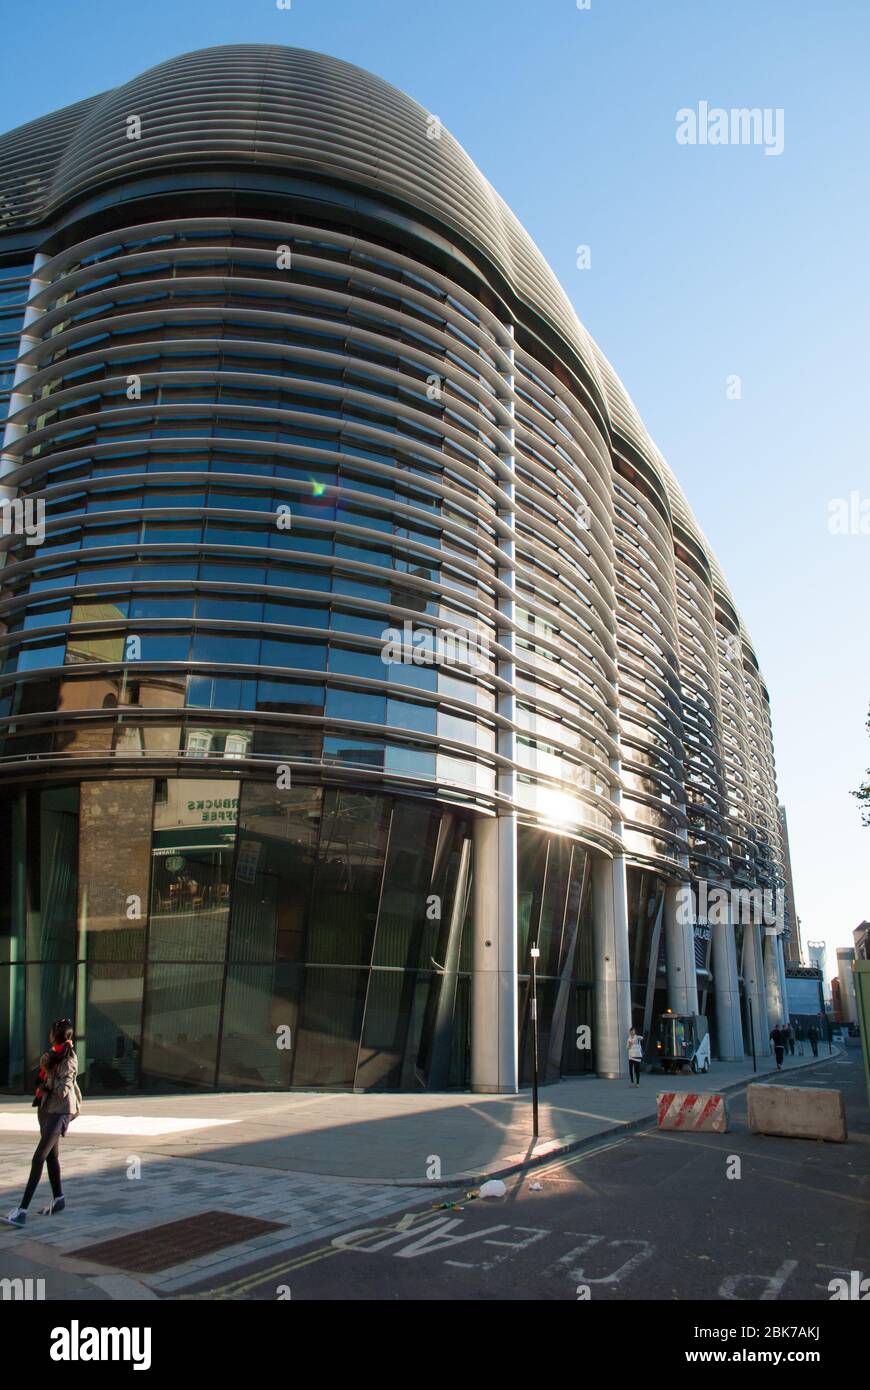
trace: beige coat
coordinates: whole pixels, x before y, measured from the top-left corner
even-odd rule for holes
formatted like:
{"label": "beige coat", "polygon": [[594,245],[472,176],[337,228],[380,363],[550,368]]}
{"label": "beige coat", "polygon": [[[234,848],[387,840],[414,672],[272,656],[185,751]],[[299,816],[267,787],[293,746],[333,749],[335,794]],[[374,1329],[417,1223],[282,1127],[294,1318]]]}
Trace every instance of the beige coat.
{"label": "beige coat", "polygon": [[[48,1072],[48,1079],[41,1084],[45,1094],[40,1108],[47,1113],[78,1115],[82,1102],[81,1093],[76,1082],[78,1063],[75,1051],[71,1048],[54,1069]],[[48,1071],[45,1062],[47,1058],[43,1060],[44,1069]]]}

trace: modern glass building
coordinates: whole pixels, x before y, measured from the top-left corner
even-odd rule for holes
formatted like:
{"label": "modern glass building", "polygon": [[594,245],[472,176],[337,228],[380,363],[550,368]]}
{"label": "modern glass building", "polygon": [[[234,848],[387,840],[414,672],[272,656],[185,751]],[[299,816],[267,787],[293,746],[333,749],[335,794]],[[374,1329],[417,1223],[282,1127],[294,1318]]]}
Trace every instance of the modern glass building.
{"label": "modern glass building", "polygon": [[684,890],[782,894],[785,848],[776,792],[767,690],[748,634],[709,546],[624,390],[524,229],[436,117],[372,74],[317,53],[247,45],[190,53],[0,138],[0,410],[5,419],[0,488],[0,1087],[26,1089],[50,1019],[71,1014],[90,1091],[152,1086],[516,1089],[531,1073],[530,966],[536,956],[540,1060],[548,1081],[587,1070],[622,1076],[629,1023],[646,1030],[663,1007],[707,1014],[720,1058],[743,1056],[751,1011],[760,1047],[784,1000],[782,933],[732,910],[716,925],[680,910]]}

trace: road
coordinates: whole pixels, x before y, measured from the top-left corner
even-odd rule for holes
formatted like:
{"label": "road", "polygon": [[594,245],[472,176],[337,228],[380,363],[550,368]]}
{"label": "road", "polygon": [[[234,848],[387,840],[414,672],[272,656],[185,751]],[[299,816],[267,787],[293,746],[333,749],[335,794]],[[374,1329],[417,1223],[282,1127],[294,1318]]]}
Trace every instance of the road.
{"label": "road", "polygon": [[[870,1125],[860,1052],[855,1049],[783,1084],[841,1087],[846,1101],[850,1141],[845,1145],[750,1135],[746,1121],[745,1090],[729,1098],[731,1129],[726,1135],[661,1133],[655,1127],[610,1140],[509,1181],[505,1198],[465,1201],[463,1192],[433,1191],[423,1206],[410,1199],[406,1212],[295,1252],[281,1263],[268,1263],[229,1282],[203,1284],[200,1297],[256,1300],[686,1300],[830,1300],[829,1281],[855,1271],[870,1277]],[[438,1210],[433,1204],[455,1199],[463,1210]],[[658,1090],[661,1079],[645,1075],[642,1083]]]}

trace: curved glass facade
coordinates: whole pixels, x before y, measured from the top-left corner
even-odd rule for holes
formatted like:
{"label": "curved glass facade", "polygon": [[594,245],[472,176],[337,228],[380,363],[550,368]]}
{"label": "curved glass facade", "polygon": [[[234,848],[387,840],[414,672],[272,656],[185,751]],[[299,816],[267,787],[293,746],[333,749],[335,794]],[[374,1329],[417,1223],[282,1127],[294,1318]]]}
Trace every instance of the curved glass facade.
{"label": "curved glass facade", "polygon": [[[184,55],[116,91],[0,139],[7,205],[17,209],[0,234],[0,408],[7,414],[0,489],[14,524],[4,526],[0,642],[0,795],[12,897],[0,930],[0,1085],[20,1086],[46,1012],[75,1012],[92,1086],[488,1087],[490,1063],[509,1088],[529,1075],[529,950],[538,946],[541,1043],[548,1076],[621,1066],[617,1044],[599,1031],[605,921],[619,919],[618,1024],[645,1018],[661,994],[679,942],[662,926],[668,889],[705,880],[780,887],[782,852],[766,695],[749,639],[678,486],[527,235],[445,131],[432,141],[421,108],[368,74],[317,55],[255,46]],[[704,1006],[715,974],[704,934],[688,944]],[[507,1011],[498,1060],[475,1053],[491,1009]],[[352,133],[361,108],[381,134],[374,164]],[[143,113],[141,145],[115,128],[133,107]],[[172,129],[163,120],[174,91],[194,91]],[[32,181],[16,192],[14,169],[37,149]],[[487,927],[487,885],[499,881],[497,923]]]}
{"label": "curved glass facade", "polygon": [[[8,557],[3,676],[17,676],[8,713],[42,712],[7,734],[3,755],[190,755],[347,764],[493,805],[497,762],[497,493],[507,420],[518,439],[517,633],[519,801],[534,812],[551,797],[561,815],[608,836],[613,738],[613,643],[602,621],[607,565],[576,519],[597,479],[581,429],[558,429],[529,391],[514,389],[510,416],[500,399],[497,325],[444,277],[409,276],[399,257],[351,238],[282,227],[293,273],[275,268],[277,227],[175,222],[91,239],[48,262],[28,359],[31,404],[15,417],[22,434],[7,450],[9,483],[45,498],[49,533],[37,552],[22,542]],[[456,659],[443,663],[384,662],[385,635],[395,629],[434,655],[444,632],[456,643]]]}

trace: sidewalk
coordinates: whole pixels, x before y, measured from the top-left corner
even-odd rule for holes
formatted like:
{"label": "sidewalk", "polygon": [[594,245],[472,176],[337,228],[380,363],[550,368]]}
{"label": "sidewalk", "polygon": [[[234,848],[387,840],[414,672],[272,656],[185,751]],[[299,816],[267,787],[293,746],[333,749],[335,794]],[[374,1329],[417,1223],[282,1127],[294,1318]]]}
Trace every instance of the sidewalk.
{"label": "sidewalk", "polygon": [[[67,1161],[83,1145],[103,1151],[147,1153],[361,1182],[431,1186],[433,1181],[466,1183],[511,1170],[527,1162],[532,1153],[532,1109],[529,1089],[514,1096],[473,1095],[466,1093],[218,1093],[90,1099],[63,1144]],[[639,1087],[589,1076],[570,1079],[540,1089],[540,1139],[533,1152],[537,1160],[615,1131],[655,1119],[657,1091],[727,1091],[754,1079],[751,1063],[715,1063],[708,1075],[643,1073]],[[0,1156],[12,1145],[26,1153],[38,1128],[30,1102],[0,1097]],[[773,1058],[759,1059],[757,1079],[769,1079],[776,1074]],[[813,1057],[787,1057],[784,1070],[813,1065]]]}
{"label": "sidewalk", "polygon": [[[513,1097],[452,1094],[215,1093],[90,1099],[63,1144],[64,1187],[70,1204],[61,1218],[37,1216],[45,1186],[36,1196],[26,1228],[0,1228],[0,1274],[45,1279],[48,1298],[147,1298],[179,1294],[206,1277],[225,1276],[267,1257],[281,1259],[298,1246],[332,1237],[438,1197],[437,1188],[464,1187],[654,1121],[657,1090],[735,1090],[753,1079],[751,1063],[715,1064],[708,1076],[642,1076],[640,1088],[590,1077],[568,1080],[540,1090],[541,1139],[532,1152],[530,1092]],[[147,1274],[132,1255],[107,1266],[89,1257],[96,1243],[142,1234],[147,1242],[155,1227],[205,1214],[218,1222],[223,1212],[273,1223],[271,1230],[189,1259],[179,1252],[179,1262]],[[37,1121],[28,1101],[0,1097],[0,1211],[7,1212],[19,1196],[34,1144]],[[815,1065],[813,1057],[786,1059],[788,1072]],[[755,1080],[772,1080],[777,1073],[767,1057]],[[839,1061],[824,1050],[816,1065]]]}

